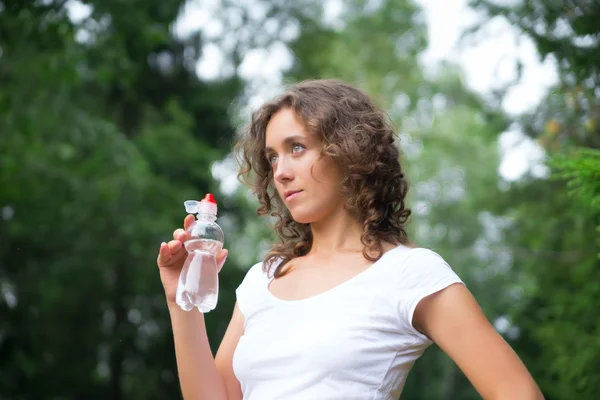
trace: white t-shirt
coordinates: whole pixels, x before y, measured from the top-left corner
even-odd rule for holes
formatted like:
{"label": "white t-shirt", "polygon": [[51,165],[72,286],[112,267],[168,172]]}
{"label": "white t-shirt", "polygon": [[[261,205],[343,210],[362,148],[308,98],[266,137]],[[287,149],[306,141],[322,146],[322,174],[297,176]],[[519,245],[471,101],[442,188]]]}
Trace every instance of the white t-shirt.
{"label": "white t-shirt", "polygon": [[373,265],[349,280],[323,293],[301,300],[288,301],[277,298],[267,289],[273,275],[263,272],[261,262],[252,267],[236,291],[239,307],[245,318],[244,332],[234,353],[233,366],[235,374],[241,385],[244,400],[398,400],[412,365],[432,342],[412,326],[412,317],[418,302],[423,298],[461,280],[441,257],[431,250],[399,246],[387,252]]}

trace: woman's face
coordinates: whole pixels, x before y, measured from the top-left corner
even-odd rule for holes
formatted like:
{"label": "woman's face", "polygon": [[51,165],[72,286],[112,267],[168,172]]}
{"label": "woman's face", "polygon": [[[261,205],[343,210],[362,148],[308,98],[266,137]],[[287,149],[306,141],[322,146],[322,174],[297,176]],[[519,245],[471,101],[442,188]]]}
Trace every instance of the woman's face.
{"label": "woman's face", "polygon": [[268,124],[266,130],[265,154],[273,169],[274,184],[280,197],[290,212],[294,220],[300,223],[315,223],[343,207],[343,199],[340,189],[340,171],[329,156],[321,156],[322,143],[316,136],[306,130],[305,126],[292,109],[286,108],[275,113]]}

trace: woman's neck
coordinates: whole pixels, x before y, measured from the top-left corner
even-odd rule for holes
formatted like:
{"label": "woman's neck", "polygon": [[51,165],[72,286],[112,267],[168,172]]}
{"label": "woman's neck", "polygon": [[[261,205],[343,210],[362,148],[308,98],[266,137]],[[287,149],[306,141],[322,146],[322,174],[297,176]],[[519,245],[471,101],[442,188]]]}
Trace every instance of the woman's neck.
{"label": "woman's neck", "polygon": [[328,255],[341,252],[362,252],[364,246],[361,241],[362,229],[361,224],[344,209],[340,210],[317,222],[311,223],[312,238],[313,236],[310,254]]}

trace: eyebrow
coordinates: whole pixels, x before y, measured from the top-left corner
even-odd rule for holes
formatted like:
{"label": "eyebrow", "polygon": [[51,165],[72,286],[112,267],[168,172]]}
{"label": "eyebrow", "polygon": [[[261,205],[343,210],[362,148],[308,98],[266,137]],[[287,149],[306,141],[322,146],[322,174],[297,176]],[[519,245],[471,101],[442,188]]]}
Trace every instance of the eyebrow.
{"label": "eyebrow", "polygon": [[[286,137],[283,141],[284,146],[285,145],[290,145],[295,142],[302,140],[306,140],[306,137],[297,135],[293,135],[293,136]],[[274,152],[273,148],[267,146],[263,149],[265,153]]]}

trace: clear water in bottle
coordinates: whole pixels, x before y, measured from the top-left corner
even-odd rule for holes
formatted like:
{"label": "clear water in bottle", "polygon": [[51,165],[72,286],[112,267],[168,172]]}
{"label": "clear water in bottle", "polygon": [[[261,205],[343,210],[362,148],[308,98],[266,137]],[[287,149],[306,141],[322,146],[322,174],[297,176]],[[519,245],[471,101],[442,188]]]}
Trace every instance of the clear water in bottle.
{"label": "clear water in bottle", "polygon": [[189,311],[196,307],[201,313],[207,313],[215,308],[218,300],[218,277],[216,255],[222,248],[224,239],[222,230],[215,221],[217,208],[214,198],[210,193],[201,202],[191,201],[186,201],[186,210],[190,213],[197,213],[197,219],[187,230],[191,238],[184,245],[188,253],[181,272],[177,289],[176,302],[184,310]]}

